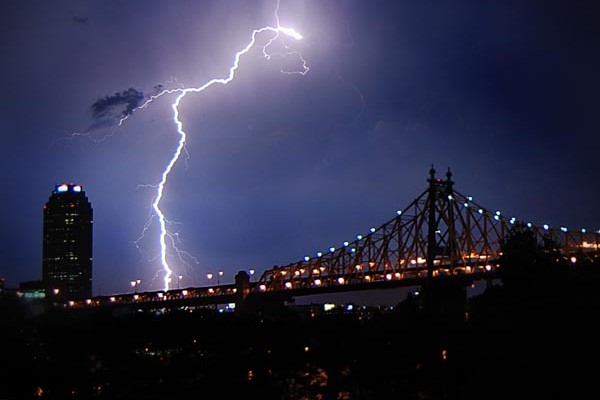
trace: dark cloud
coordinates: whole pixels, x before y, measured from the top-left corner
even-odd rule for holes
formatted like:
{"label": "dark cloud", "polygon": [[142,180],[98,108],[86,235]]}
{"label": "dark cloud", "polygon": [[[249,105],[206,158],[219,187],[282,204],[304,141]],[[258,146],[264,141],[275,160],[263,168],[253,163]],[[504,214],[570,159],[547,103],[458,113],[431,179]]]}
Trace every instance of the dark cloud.
{"label": "dark cloud", "polygon": [[134,109],[140,106],[144,98],[144,94],[140,91],[134,88],[129,88],[127,90],[110,95],[100,99],[93,103],[91,107],[92,117],[96,120],[116,117],[119,118],[125,117],[132,113]]}

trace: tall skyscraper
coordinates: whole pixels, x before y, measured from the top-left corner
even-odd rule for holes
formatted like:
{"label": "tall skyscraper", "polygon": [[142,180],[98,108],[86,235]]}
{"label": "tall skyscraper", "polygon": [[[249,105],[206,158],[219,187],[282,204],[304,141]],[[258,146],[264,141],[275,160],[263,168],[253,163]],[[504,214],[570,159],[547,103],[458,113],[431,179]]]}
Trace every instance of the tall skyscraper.
{"label": "tall skyscraper", "polygon": [[59,300],[88,298],[92,296],[92,238],[93,210],[81,185],[64,183],[56,186],[44,208],[43,235],[43,280],[46,292],[46,298]]}

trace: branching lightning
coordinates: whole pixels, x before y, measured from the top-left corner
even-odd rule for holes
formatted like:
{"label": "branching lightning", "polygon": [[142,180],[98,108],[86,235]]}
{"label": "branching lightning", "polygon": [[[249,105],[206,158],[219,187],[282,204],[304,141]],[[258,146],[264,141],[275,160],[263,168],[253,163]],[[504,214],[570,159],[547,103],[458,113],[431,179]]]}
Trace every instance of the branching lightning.
{"label": "branching lightning", "polygon": [[[199,87],[186,87],[163,90],[151,96],[141,105],[133,111],[147,108],[153,101],[167,94],[178,94],[171,106],[173,114],[173,119],[179,138],[176,148],[161,174],[158,184],[146,186],[156,188],[156,194],[151,205],[154,213],[143,229],[142,235],[135,243],[139,242],[149,228],[153,218],[158,217],[160,232],[159,238],[160,252],[160,261],[163,274],[164,290],[169,290],[173,271],[167,259],[168,245],[167,239],[181,261],[183,261],[182,255],[192,258],[189,254],[178,249],[176,245],[176,234],[169,231],[168,226],[169,222],[160,206],[169,176],[182,154],[186,152],[185,148],[187,136],[180,114],[179,107],[184,98],[191,93],[199,93],[216,84],[226,85],[234,79],[239,66],[241,57],[247,53],[256,45],[258,35],[267,32],[273,34],[262,47],[263,58],[270,59],[274,54],[282,57],[293,56],[299,57],[302,67],[297,71],[288,71],[282,70],[283,73],[304,75],[310,70],[300,52],[290,50],[283,40],[283,35],[298,40],[304,39],[302,35],[293,29],[280,25],[278,15],[279,1],[275,12],[276,22],[276,27],[268,26],[253,30],[249,43],[235,54],[232,65],[226,77],[222,78],[213,78]],[[280,40],[286,52],[269,53],[269,47],[278,40]],[[131,115],[131,113],[120,118],[117,128],[121,126]]]}

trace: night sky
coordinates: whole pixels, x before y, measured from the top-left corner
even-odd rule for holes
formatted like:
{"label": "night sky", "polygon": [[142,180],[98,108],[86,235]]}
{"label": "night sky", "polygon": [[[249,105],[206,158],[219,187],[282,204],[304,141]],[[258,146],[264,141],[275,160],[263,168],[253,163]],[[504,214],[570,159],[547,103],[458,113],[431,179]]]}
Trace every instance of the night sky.
{"label": "night sky", "polygon": [[[303,41],[285,40],[290,50],[302,52],[311,70],[305,75],[280,73],[300,66],[297,57],[263,57],[258,46],[242,58],[236,80],[184,98],[179,111],[188,135],[186,163],[183,157],[170,174],[161,207],[171,221],[189,265],[170,259],[176,275],[184,275],[181,286],[207,285],[206,273],[224,270],[221,282],[232,282],[235,271],[253,268],[259,273],[275,265],[284,265],[349,240],[390,219],[425,189],[429,167],[433,163],[441,175],[451,166],[458,190],[491,210],[543,225],[600,229],[598,174],[600,82],[600,8],[595,1],[361,1],[280,1],[280,24],[303,33]],[[0,114],[0,165],[4,172],[0,208],[4,214],[0,236],[0,274],[11,288],[23,281],[41,279],[42,208],[58,182],[81,183],[94,209],[93,294],[130,291],[129,282],[136,277],[142,280],[141,290],[162,289],[156,218],[136,245],[151,214],[155,185],[178,141],[170,105],[176,96],[164,96],[144,109],[130,112],[159,89],[199,86],[213,78],[226,76],[236,53],[249,42],[253,29],[275,25],[275,1],[3,1],[0,7],[0,71],[3,78]],[[118,118],[131,114],[118,130]],[[263,45],[272,34],[257,37]]]}

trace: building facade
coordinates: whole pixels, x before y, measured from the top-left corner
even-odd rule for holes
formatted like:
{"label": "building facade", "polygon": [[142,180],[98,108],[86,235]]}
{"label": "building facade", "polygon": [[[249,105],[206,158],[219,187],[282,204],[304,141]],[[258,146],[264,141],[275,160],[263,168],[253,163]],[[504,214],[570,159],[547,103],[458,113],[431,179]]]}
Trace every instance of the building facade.
{"label": "building facade", "polygon": [[47,299],[55,300],[78,299],[92,297],[92,256],[93,210],[81,185],[64,183],[56,186],[44,208],[43,235],[43,281]]}

